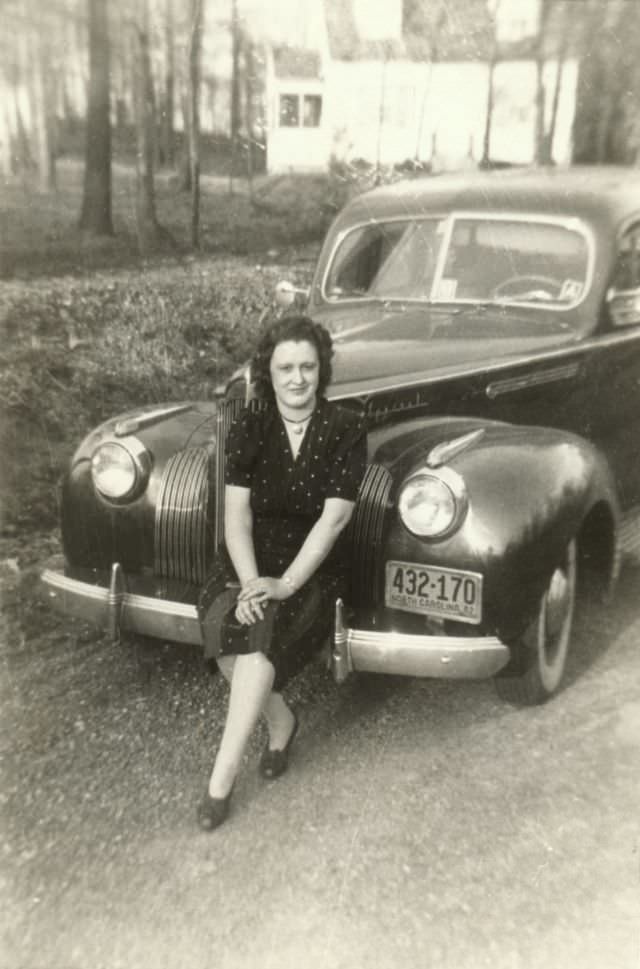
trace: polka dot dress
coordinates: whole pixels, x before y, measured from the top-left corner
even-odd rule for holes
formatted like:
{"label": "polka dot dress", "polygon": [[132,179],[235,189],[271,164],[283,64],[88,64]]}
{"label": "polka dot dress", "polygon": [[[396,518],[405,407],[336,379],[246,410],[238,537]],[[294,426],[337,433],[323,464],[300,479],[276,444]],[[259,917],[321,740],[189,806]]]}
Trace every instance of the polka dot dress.
{"label": "polka dot dress", "polygon": [[[258,410],[246,410],[232,423],[227,440],[225,478],[226,484],[250,488],[254,527],[254,546],[260,575],[280,576],[293,560],[322,511],[325,499],[335,497],[354,502],[366,467],[366,440],[364,423],[360,416],[325,400],[320,400],[306,428],[297,456],[293,456],[283,421],[274,405]],[[343,533],[312,579],[291,597],[279,603],[270,640],[265,650],[276,667],[276,689],[305,664],[324,639],[332,624],[335,598],[348,592],[349,565],[347,557],[346,537]],[[236,580],[228,555],[224,554],[217,561],[204,587],[200,605],[201,620],[205,616],[224,580]],[[252,651],[249,644],[243,649],[242,634],[226,637],[222,634],[222,652]],[[304,640],[291,643],[292,631]]]}

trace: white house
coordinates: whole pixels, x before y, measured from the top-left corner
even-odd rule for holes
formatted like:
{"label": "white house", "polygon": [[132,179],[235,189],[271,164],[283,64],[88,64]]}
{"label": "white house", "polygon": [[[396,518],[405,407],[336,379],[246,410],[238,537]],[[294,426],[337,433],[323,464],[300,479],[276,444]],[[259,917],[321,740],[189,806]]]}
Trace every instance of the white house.
{"label": "white house", "polygon": [[[488,0],[447,0],[447,5],[432,4],[434,13],[445,11],[420,37],[403,22],[403,0],[299,0],[297,20],[285,43],[280,39],[268,45],[266,79],[267,165],[269,172],[325,170],[331,158],[362,159],[383,164],[418,158],[449,169],[479,161],[483,152],[491,55],[496,39],[503,51],[494,71],[491,158],[517,163],[532,161],[534,151],[537,68],[530,51],[521,52],[537,29],[537,0],[502,0],[495,8],[495,20]],[[577,72],[576,60],[564,59],[552,157],[561,162],[569,158]],[[543,76],[549,95],[546,99],[548,110],[558,65],[552,57],[545,63]],[[518,57],[505,59],[504,50],[519,49]]]}

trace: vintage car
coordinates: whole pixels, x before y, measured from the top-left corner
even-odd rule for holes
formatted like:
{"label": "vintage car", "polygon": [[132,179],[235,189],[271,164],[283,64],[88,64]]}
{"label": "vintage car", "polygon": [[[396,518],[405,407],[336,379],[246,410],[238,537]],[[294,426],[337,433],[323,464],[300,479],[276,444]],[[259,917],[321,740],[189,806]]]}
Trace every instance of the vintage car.
{"label": "vintage car", "polygon": [[[494,172],[432,177],[378,188],[354,199],[338,215],[325,240],[309,290],[303,293],[285,282],[278,287],[283,304],[294,298],[335,334],[334,377],[328,396],[367,416],[369,463],[351,524],[352,588],[349,602],[337,601],[330,663],[339,682],[352,671],[458,678],[494,677],[499,695],[523,705],[544,701],[561,687],[579,594],[611,593],[625,552],[638,547],[640,513],[640,173],[620,169]],[[47,594],[60,609],[111,628],[182,643],[201,642],[195,602],[209,562],[222,541],[224,435],[231,417],[252,400],[251,375],[247,366],[232,377],[217,401],[134,410],[102,424],[78,446],[63,487],[61,527],[66,567],[42,574]]]}

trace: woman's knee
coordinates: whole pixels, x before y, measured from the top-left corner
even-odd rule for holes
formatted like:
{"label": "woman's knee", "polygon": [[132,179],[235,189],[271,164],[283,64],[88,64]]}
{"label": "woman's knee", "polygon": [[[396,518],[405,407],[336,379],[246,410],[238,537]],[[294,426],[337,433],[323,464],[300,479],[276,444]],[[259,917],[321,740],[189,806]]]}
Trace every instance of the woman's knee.
{"label": "woman's knee", "polygon": [[272,682],[275,677],[275,667],[268,657],[260,651],[253,652],[239,655],[235,657],[234,673],[240,670],[244,673],[254,674],[263,678],[270,678]]}
{"label": "woman's knee", "polygon": [[228,655],[226,656],[219,656],[217,659],[217,665],[225,680],[230,683],[233,675],[236,657],[234,656]]}

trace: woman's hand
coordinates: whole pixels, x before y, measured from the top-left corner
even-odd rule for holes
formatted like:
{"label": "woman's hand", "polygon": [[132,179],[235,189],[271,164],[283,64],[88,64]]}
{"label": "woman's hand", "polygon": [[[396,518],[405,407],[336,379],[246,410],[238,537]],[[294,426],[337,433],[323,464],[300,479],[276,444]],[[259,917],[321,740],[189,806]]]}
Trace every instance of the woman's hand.
{"label": "woman's hand", "polygon": [[292,593],[291,586],[280,579],[268,577],[258,577],[245,583],[238,596],[235,615],[239,622],[246,625],[251,625],[264,618],[263,606],[270,600],[282,600],[288,598]]}
{"label": "woman's hand", "polygon": [[242,600],[238,599],[235,612],[236,619],[243,625],[251,625],[264,618],[264,612],[262,606],[262,602],[255,598]]}
{"label": "woman's hand", "polygon": [[283,600],[292,595],[293,590],[291,584],[286,583],[283,579],[263,576],[250,580],[243,585],[238,597],[238,602],[253,602],[259,604],[263,603],[269,600]]}

